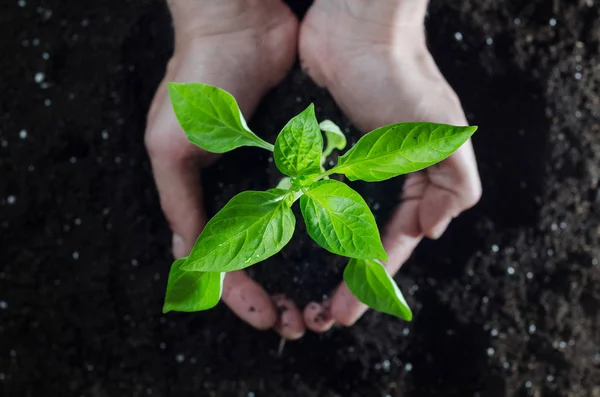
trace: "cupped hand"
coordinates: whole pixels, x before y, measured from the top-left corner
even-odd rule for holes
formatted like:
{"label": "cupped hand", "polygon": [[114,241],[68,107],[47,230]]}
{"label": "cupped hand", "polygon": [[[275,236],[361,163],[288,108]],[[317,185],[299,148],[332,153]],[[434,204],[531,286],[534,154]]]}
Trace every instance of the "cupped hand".
{"label": "cupped hand", "polygon": [[[236,98],[244,115],[251,115],[262,96],[285,76],[295,59],[298,24],[296,18],[280,0],[231,0],[220,2],[198,0],[194,2],[179,1],[170,3],[176,34],[175,52],[168,64],[166,74],[155,95],[148,115],[145,139],[163,211],[173,232],[172,249],[176,258],[188,255],[206,222],[200,179],[200,168],[214,161],[217,157],[191,144],[180,127],[173,111],[166,89],[166,82],[201,82],[225,89]],[[301,314],[292,301],[281,295],[272,297],[243,271],[228,273],[224,282],[223,300],[237,316],[258,329],[273,328],[285,338],[294,339],[301,337],[305,329]]]}
{"label": "cupped hand", "polygon": [[[303,22],[300,34],[300,57],[305,69],[316,83],[328,89],[340,107],[361,130],[368,131],[387,124],[409,121],[427,121],[459,125],[468,125],[458,98],[440,72],[426,46],[423,22],[427,2],[420,0],[409,2],[394,0],[381,0],[374,4],[351,0],[316,0]],[[384,230],[382,240],[389,257],[386,267],[390,274],[395,274],[424,236],[437,240],[443,233],[452,219],[478,202],[481,194],[481,186],[472,145],[469,140],[454,154],[442,162],[425,170],[408,175],[396,209]],[[367,308],[354,297],[343,282],[326,302],[308,304],[304,313],[306,325],[314,331],[325,331],[335,323],[347,326],[354,324]]]}

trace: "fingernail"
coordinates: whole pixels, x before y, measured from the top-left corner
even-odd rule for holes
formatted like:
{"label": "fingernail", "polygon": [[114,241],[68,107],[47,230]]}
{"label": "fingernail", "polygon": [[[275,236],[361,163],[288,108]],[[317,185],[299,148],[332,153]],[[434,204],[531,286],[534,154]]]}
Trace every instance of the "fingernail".
{"label": "fingernail", "polygon": [[440,238],[446,230],[451,220],[451,219],[448,218],[443,220],[433,227],[429,235],[430,238],[435,240]]}
{"label": "fingernail", "polygon": [[179,235],[175,233],[172,238],[172,250],[173,256],[177,259],[181,258],[186,256],[187,254],[185,251],[185,246],[183,238]]}

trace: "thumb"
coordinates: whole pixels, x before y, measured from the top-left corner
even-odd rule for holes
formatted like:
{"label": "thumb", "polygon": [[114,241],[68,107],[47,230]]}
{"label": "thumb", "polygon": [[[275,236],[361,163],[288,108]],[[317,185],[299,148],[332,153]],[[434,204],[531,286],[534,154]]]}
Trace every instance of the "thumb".
{"label": "thumb", "polygon": [[189,143],[179,127],[172,111],[166,111],[161,109],[148,129],[145,137],[147,149],[150,157],[154,177],[160,198],[161,207],[173,233],[172,251],[175,258],[183,257],[189,254],[206,221],[200,178],[199,161],[204,153]]}
{"label": "thumb", "polygon": [[206,222],[199,171],[198,162],[191,159],[158,156],[151,159],[152,167],[160,198],[161,206],[173,233],[172,244],[173,255],[176,259],[188,255]]}

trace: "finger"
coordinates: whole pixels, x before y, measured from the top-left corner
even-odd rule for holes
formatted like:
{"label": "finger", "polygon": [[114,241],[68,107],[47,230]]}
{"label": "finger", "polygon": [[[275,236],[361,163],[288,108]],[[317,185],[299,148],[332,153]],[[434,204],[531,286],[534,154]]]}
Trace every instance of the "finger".
{"label": "finger", "polygon": [[236,272],[227,273],[225,277],[222,298],[228,307],[241,319],[257,329],[266,330],[274,327],[278,318],[275,307],[271,299],[264,289],[247,275],[245,271],[234,271]]}
{"label": "finger", "polygon": [[[384,264],[389,274],[394,275],[410,256],[422,238],[418,224],[418,213],[419,201],[416,199],[406,199],[395,211],[390,222],[385,231],[382,241],[385,249],[388,254],[388,262]],[[354,296],[345,283],[342,283],[336,290],[332,298],[332,302],[331,311],[333,319],[338,323],[345,326],[351,326],[357,321],[368,308]]]}
{"label": "finger", "polygon": [[326,300],[320,304],[315,302],[309,303],[306,307],[303,314],[305,324],[312,331],[320,333],[328,331],[335,323],[331,311],[331,300]]}
{"label": "finger", "polygon": [[480,199],[482,190],[475,157],[471,141],[469,139],[457,152],[437,166],[432,167],[427,170],[427,176],[430,182],[427,186],[427,190],[432,190],[431,192],[423,191],[419,222],[421,229],[429,238],[437,239],[443,234],[451,220],[465,210],[475,205]]}
{"label": "finger", "polygon": [[301,313],[295,304],[283,294],[279,294],[272,297],[272,299],[278,314],[278,318],[273,329],[277,332],[284,338],[290,340],[296,340],[302,337],[305,332],[305,325]]}

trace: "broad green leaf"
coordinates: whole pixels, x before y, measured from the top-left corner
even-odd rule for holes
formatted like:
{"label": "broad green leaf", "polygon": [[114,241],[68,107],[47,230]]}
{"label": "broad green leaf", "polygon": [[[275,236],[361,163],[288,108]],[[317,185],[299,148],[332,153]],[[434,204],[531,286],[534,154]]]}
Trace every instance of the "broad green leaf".
{"label": "broad green leaf", "polygon": [[373,215],[365,202],[360,195],[344,183],[334,180],[323,180],[315,183],[306,190],[300,200],[300,206],[306,225],[308,233],[314,241],[327,250],[336,254],[353,258],[376,259],[387,260],[387,256],[381,242],[379,232]]}
{"label": "broad green leaf", "polygon": [[274,150],[274,158],[277,168],[286,175],[293,177],[317,173],[321,172],[320,161],[323,144],[322,135],[315,116],[314,106],[312,103],[308,108],[290,120],[282,130],[276,140]]}
{"label": "broad green leaf", "polygon": [[254,146],[273,151],[273,146],[256,135],[250,130],[233,96],[223,89],[200,83],[172,83],[168,84],[168,91],[176,117],[189,140],[193,143],[210,152],[223,153],[242,146]]}
{"label": "broad green leaf", "polygon": [[345,148],[347,143],[345,135],[342,131],[336,124],[329,120],[323,120],[319,125],[320,129],[325,133],[327,140],[326,147],[322,155],[322,162],[332,153],[334,149],[341,150]]}
{"label": "broad green leaf", "polygon": [[400,290],[395,282],[380,262],[374,260],[356,259],[351,259],[345,269],[343,277],[345,282],[350,290],[359,300],[373,309],[398,317],[407,321],[412,321],[412,313]]}
{"label": "broad green leaf", "polygon": [[432,123],[401,123],[379,128],[362,137],[346,154],[338,159],[338,164],[334,169],[336,173],[344,174],[351,180],[361,180],[372,182],[385,180],[403,174],[420,170],[439,162],[449,156],[468,140],[476,130],[476,126],[461,127]]}
{"label": "broad green leaf", "polygon": [[292,237],[295,225],[295,218],[286,198],[286,191],[279,189],[273,189],[267,192],[245,191],[235,196],[208,222],[195,244],[182,269],[189,271],[229,272],[245,268],[261,261],[280,251],[289,241]]}
{"label": "broad green leaf", "polygon": [[172,264],[168,280],[167,288],[163,310],[163,314],[172,311],[189,312],[205,310],[209,309],[217,305],[221,297],[225,273],[213,272],[207,272],[185,271],[181,267],[187,258],[183,258],[177,260]]}

